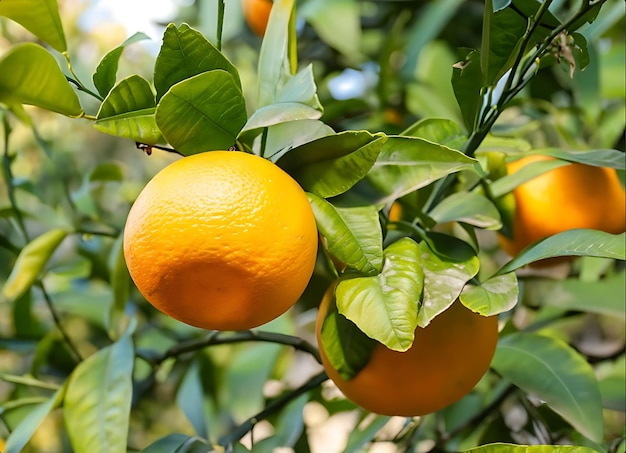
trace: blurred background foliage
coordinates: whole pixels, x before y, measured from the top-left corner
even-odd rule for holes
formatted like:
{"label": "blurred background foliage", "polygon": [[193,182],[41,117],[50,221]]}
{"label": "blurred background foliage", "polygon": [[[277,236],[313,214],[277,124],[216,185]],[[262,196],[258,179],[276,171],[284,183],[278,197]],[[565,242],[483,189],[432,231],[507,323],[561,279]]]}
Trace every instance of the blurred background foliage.
{"label": "blurred background foliage", "polygon": [[[10,195],[21,210],[20,217],[31,239],[52,228],[78,224],[82,235],[66,238],[45,269],[45,291],[36,286],[14,305],[0,302],[0,399],[5,407],[0,414],[0,439],[28,413],[28,404],[8,410],[12,401],[40,401],[54,390],[39,383],[61,383],[75,366],[76,356],[54,327],[48,303],[52,301],[80,356],[85,357],[110,343],[106,320],[115,313],[112,280],[119,277],[119,237],[130,205],[150,177],[178,156],[157,150],[149,158],[129,141],[102,134],[85,122],[28,107],[3,112],[3,177],[0,181],[0,285],[5,283],[19,250],[26,242],[12,213]],[[464,124],[450,84],[453,64],[463,59],[462,48],[480,48],[483,1],[459,0],[298,0],[298,49],[300,65],[312,63],[324,112],[322,120],[337,130],[356,129],[398,133],[421,118],[442,117]],[[137,351],[148,359],[136,359],[134,399],[129,444],[138,449],[172,432],[225,435],[286,389],[301,385],[321,368],[310,356],[276,344],[248,343],[215,346],[165,361],[155,374],[147,362],[150,355],[204,334],[158,314],[134,290],[128,296],[125,315],[135,315],[139,321],[135,337]],[[529,418],[529,408],[512,399],[504,401],[500,414],[467,426],[470,415],[479,413],[491,383],[487,375],[476,394],[418,426],[403,419],[363,415],[348,401],[327,399],[334,389],[325,385],[313,391],[309,402],[301,398],[254,429],[255,443],[274,431],[292,436],[295,451],[338,452],[350,441],[348,451],[401,451],[404,447],[428,452],[436,442],[453,451],[490,440],[533,443],[565,439],[583,442],[553,413],[536,408]],[[625,2],[614,0],[606,3],[596,21],[582,30],[589,43],[590,65],[570,78],[567,60],[540,72],[491,130],[495,136],[524,140],[532,147],[561,147],[571,149],[614,148],[624,151],[626,39]],[[152,38],[127,47],[121,60],[118,79],[137,72],[150,80],[163,29],[170,22],[187,22],[211,40],[215,40],[217,0],[124,1],[60,0],[61,15],[75,72],[82,81],[89,81],[101,57],[139,30]],[[523,304],[514,312],[514,323],[564,338],[601,365],[597,370],[606,404],[607,439],[624,435],[624,313],[619,304],[607,312],[576,311],[576,304],[587,303],[576,283],[544,279],[530,274],[521,287]],[[246,27],[238,0],[226,4],[223,50],[239,70],[249,111],[254,111],[257,61],[261,40]],[[331,276],[320,265],[302,304],[264,328],[312,340],[316,306]],[[612,285],[597,282],[611,264],[606,260],[587,258],[578,261],[573,272],[587,282],[591,298],[623,299],[623,269]],[[26,451],[48,453],[71,451],[58,410],[46,419]],[[0,54],[16,43],[36,39],[14,22],[0,17]],[[487,244],[484,262],[503,260],[490,231],[482,240]],[[555,0],[550,10],[558,17],[566,16],[579,1]],[[538,438],[534,416],[565,438]],[[81,93],[81,101],[88,114],[96,114],[97,105]],[[551,271],[563,279],[572,270],[559,268]],[[15,377],[31,374],[34,382],[23,382]],[[11,192],[5,183],[14,180]]]}

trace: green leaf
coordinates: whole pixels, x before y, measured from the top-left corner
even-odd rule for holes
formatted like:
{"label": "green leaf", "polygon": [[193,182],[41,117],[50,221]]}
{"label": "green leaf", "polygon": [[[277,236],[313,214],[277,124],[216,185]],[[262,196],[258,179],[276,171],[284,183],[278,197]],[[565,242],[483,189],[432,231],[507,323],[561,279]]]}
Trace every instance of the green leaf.
{"label": "green leaf", "polygon": [[525,286],[526,296],[536,304],[554,307],[569,311],[579,311],[589,313],[596,313],[618,318],[625,318],[624,303],[626,299],[626,275],[623,271],[597,281],[586,281],[575,278],[570,278],[563,280],[539,279]]}
{"label": "green leaf", "polygon": [[53,56],[41,46],[31,43],[22,43],[14,46],[0,58],[0,101],[9,104],[29,104],[68,116],[81,116],[83,112],[78,97],[65,78]]}
{"label": "green leaf", "polygon": [[350,433],[347,444],[342,453],[361,453],[379,433],[382,429],[389,421],[392,418],[388,416],[376,415],[375,417],[364,420]]}
{"label": "green leaf", "polygon": [[601,231],[589,229],[574,229],[557,234],[536,242],[523,249],[514,259],[510,261],[498,271],[497,275],[507,273],[531,263],[542,259],[559,256],[595,256],[622,260],[626,260],[626,233],[615,235]]}
{"label": "green leaf", "polygon": [[200,367],[195,359],[184,375],[176,396],[176,400],[177,404],[191,424],[196,434],[202,438],[209,438],[207,417],[204,410],[202,380],[200,373]]}
{"label": "green leaf", "polygon": [[125,314],[126,304],[129,296],[131,280],[127,267],[123,251],[123,235],[120,235],[116,240],[111,250],[109,260],[110,283],[113,293],[113,300],[108,315],[106,324],[110,338],[117,339],[127,326],[125,322]]}
{"label": "green leaf", "polygon": [[326,136],[292,149],[277,161],[277,165],[281,167],[302,185],[305,190],[324,198],[332,197],[345,192],[365,176],[375,162],[386,139],[386,136],[374,135],[366,131],[347,131],[340,133]]}
{"label": "green leaf", "polygon": [[22,249],[4,286],[2,294],[5,299],[12,301],[18,298],[22,295],[30,288],[40,275],[53,253],[68,234],[67,230],[60,228],[58,229],[50,230],[33,240]]}
{"label": "green leaf", "polygon": [[107,53],[102,59],[98,65],[92,78],[95,86],[101,96],[106,97],[109,92],[113,87],[115,85],[119,61],[125,47],[136,42],[150,38],[143,33],[138,32],[133,35],[124,41],[121,45]]}
{"label": "green leaf", "polygon": [[291,54],[296,36],[290,36],[290,21],[294,10],[295,0],[275,0],[273,5],[265,35],[260,49],[258,67],[258,86],[256,107],[258,108],[277,103],[282,89],[295,71],[292,71]]}
{"label": "green leaf", "polygon": [[308,2],[304,4],[302,10],[297,10],[312,26],[318,35],[326,44],[340,52],[351,61],[357,61],[361,55],[361,27],[359,2],[352,0],[320,0],[315,2]]}
{"label": "green leaf", "polygon": [[243,95],[233,76],[226,71],[216,70],[194,76],[176,84],[161,98],[156,110],[156,122],[163,135],[170,144],[180,152],[186,155],[213,150],[224,150],[234,145],[236,138],[246,121],[247,117]]}
{"label": "green leaf", "polygon": [[337,207],[322,198],[312,194],[307,194],[316,219],[319,232],[326,239],[326,248],[330,254],[353,270],[366,274],[374,274],[381,271],[383,262],[382,237],[382,232],[377,209],[371,205],[359,207]]}
{"label": "green leaf", "polygon": [[420,138],[438,144],[447,146],[460,151],[456,146],[467,139],[460,126],[454,121],[442,118],[425,118],[408,127],[399,135]]}
{"label": "green leaf", "polygon": [[102,103],[100,107],[94,127],[102,132],[117,136],[152,145],[163,142],[164,140],[156,124],[155,115],[156,106],[154,94],[148,81],[138,75],[131,75],[114,86]]}
{"label": "green leaf", "polygon": [[592,368],[583,357],[565,343],[557,339],[529,333],[515,333],[505,337],[500,340],[491,366],[503,377],[509,380],[524,391],[541,399],[553,410],[559,414],[579,432],[595,442],[600,442],[603,438],[603,423],[601,397],[596,377]]}
{"label": "green leaf", "polygon": [[459,297],[461,303],[471,310],[485,316],[490,316],[495,315],[509,311],[517,304],[519,291],[518,282],[515,273],[511,272],[506,274],[495,276],[479,284],[469,284],[464,287]]}
{"label": "green leaf", "polygon": [[157,93],[157,100],[161,99],[170,88],[182,81],[205,72],[216,70],[222,70],[230,74],[234,85],[241,91],[241,84],[237,69],[219,50],[198,31],[184,23],[177,27],[173,24],[169,24],[164,33],[163,42],[155,63],[154,76],[154,83]]}
{"label": "green leaf", "polygon": [[424,286],[424,277],[418,244],[409,238],[403,238],[387,246],[384,252],[384,263],[381,273],[374,276],[352,278],[340,281],[336,289],[336,303],[339,312],[352,321],[369,337],[396,351],[406,351],[412,346],[417,322],[418,303]]}
{"label": "green leaf", "polygon": [[580,446],[547,445],[523,445],[499,443],[494,443],[466,450],[462,453],[598,453],[598,451],[588,447]]}
{"label": "green leaf", "polygon": [[622,170],[626,170],[626,160],[624,157],[624,152],[612,149],[576,150],[566,150],[555,148],[536,149],[523,155],[541,155],[550,156],[567,161],[580,163],[593,166],[612,168]]}
{"label": "green leaf", "polygon": [[494,198],[498,198],[513,191],[518,186],[544,173],[563,166],[568,165],[568,163],[562,160],[543,160],[541,161],[532,162],[520,169],[513,174],[502,177],[493,182],[490,186],[491,193]]}
{"label": "green leaf", "polygon": [[242,134],[249,131],[278,124],[283,122],[310,119],[319,119],[321,116],[321,112],[307,105],[293,102],[285,102],[264,106],[253,113],[244,126],[241,132]]}
{"label": "green leaf", "polygon": [[2,0],[0,3],[0,16],[4,16],[9,18],[20,24],[32,33],[55,49],[60,52],[66,51],[66,42],[57,2],[56,0]]}
{"label": "green leaf", "polygon": [[168,435],[154,442],[140,452],[141,453],[209,453],[215,451],[211,445],[205,440],[200,438],[177,433]]}
{"label": "green leaf", "polygon": [[8,438],[3,453],[20,453],[26,445],[37,429],[52,410],[60,406],[63,400],[67,386],[64,386],[56,391],[54,395],[44,403],[40,404],[29,412],[19,424],[11,433]]}
{"label": "green leaf", "polygon": [[481,228],[497,230],[501,228],[502,224],[499,213],[495,205],[487,198],[474,192],[457,192],[444,199],[427,214],[438,223],[443,223],[453,221],[466,223]]}
{"label": "green leaf", "polygon": [[463,61],[455,64],[453,68],[452,84],[455,96],[462,113],[463,118],[466,128],[470,131],[474,130],[478,119],[478,115],[481,110],[482,102],[481,88],[483,85],[483,74],[481,70],[481,57],[479,51],[469,51]]}
{"label": "green leaf", "polygon": [[459,296],[466,283],[478,273],[480,263],[473,248],[466,243],[455,237],[439,233],[431,232],[426,240],[422,241],[419,246],[424,274],[424,292],[417,319],[417,324],[421,327],[426,327],[431,320],[451,306]]}
{"label": "green leaf", "polygon": [[132,378],[134,355],[134,349],[131,336],[127,333],[113,344],[101,349],[78,365],[68,380],[68,387],[64,402],[64,421],[73,447],[76,451],[94,453],[126,450],[132,394]]}
{"label": "green leaf", "polygon": [[373,350],[379,343],[366,335],[351,321],[337,311],[334,296],[322,325],[320,336],[321,340],[321,345],[330,363],[342,378],[348,380],[357,375],[359,371],[365,367],[369,360]]}
{"label": "green leaf", "polygon": [[368,174],[367,181],[383,192],[384,196],[382,202],[392,201],[427,185],[449,174],[473,167],[478,162],[455,150],[423,139],[410,137],[393,136],[387,138],[372,169]]}

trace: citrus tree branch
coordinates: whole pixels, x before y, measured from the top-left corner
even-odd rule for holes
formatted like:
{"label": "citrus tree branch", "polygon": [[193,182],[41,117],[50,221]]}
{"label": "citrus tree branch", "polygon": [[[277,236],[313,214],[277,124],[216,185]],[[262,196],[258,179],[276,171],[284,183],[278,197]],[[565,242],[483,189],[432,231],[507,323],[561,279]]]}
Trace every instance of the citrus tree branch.
{"label": "citrus tree branch", "polygon": [[154,366],[158,366],[167,359],[174,358],[187,353],[192,352],[211,346],[244,342],[265,342],[286,345],[298,350],[308,353],[313,356],[319,364],[321,361],[318,349],[312,344],[298,337],[273,332],[255,331],[248,330],[246,331],[230,332],[212,331],[203,338],[189,341],[178,344],[172,347],[159,356],[154,357],[140,356]]}
{"label": "citrus tree branch", "polygon": [[316,388],[329,378],[324,371],[312,377],[305,383],[301,386],[271,402],[262,411],[248,419],[228,434],[221,437],[218,441],[219,445],[227,446],[239,440],[254,428],[256,424],[279,410],[293,400],[312,389]]}

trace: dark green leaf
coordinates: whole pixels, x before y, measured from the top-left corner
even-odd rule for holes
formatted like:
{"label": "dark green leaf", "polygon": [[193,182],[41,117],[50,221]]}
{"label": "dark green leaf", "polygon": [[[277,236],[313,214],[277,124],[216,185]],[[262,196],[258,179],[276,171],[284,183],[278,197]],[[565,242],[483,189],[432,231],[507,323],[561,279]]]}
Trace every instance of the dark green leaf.
{"label": "dark green leaf", "polygon": [[143,33],[139,32],[133,35],[126,40],[118,47],[107,53],[102,59],[98,65],[92,78],[95,86],[101,96],[106,97],[109,92],[116,83],[116,79],[119,61],[125,47],[133,43],[150,38]]}
{"label": "dark green leaf", "polygon": [[473,192],[457,192],[444,199],[428,213],[430,217],[438,223],[443,223],[453,221],[466,223],[480,228],[491,229],[500,229],[502,225],[499,212],[493,203],[483,196]]}
{"label": "dark green leaf", "polygon": [[32,409],[20,423],[11,433],[7,440],[3,453],[21,453],[26,445],[37,429],[52,410],[60,406],[64,397],[66,388],[64,385],[61,389],[57,390],[55,394],[47,401]]}
{"label": "dark green leaf", "polygon": [[370,205],[361,207],[338,207],[313,194],[307,194],[315,215],[318,228],[320,233],[325,239],[328,252],[351,269],[366,274],[374,274],[381,271],[383,259],[382,240],[382,231],[379,219],[378,212],[375,207]]}
{"label": "dark green leaf", "polygon": [[626,170],[626,160],[624,152],[612,149],[576,150],[566,150],[554,148],[543,148],[541,149],[536,149],[524,155],[541,155],[550,156],[567,161],[580,163],[593,166],[612,168],[622,170]]}
{"label": "dark green leaf", "polygon": [[81,116],[83,112],[77,96],[66,79],[53,56],[41,46],[31,43],[22,43],[14,46],[0,58],[0,101],[9,104],[26,104],[33,105],[68,116]]}
{"label": "dark green leaf", "polygon": [[523,445],[499,443],[495,443],[470,449],[471,450],[466,450],[462,453],[598,453],[598,451],[588,447],[580,446],[547,445]]}
{"label": "dark green leaf", "polygon": [[617,411],[624,412],[626,405],[626,387],[624,384],[626,377],[626,363],[623,355],[613,362],[604,364],[604,369],[598,371],[600,381],[599,385],[603,403],[603,407]]}
{"label": "dark green leaf", "polygon": [[542,259],[559,256],[595,256],[622,260],[626,260],[626,233],[615,235],[601,231],[588,229],[574,229],[557,234],[529,245],[497,272],[498,275],[510,272],[531,263]]}
{"label": "dark green leaf", "polygon": [[169,24],[165,31],[161,48],[155,63],[154,78],[154,83],[157,93],[157,100],[161,99],[171,87],[182,81],[202,73],[215,70],[223,70],[230,74],[234,85],[241,91],[241,84],[237,70],[227,58],[209,41],[202,34],[184,23],[177,27],[173,24]]}
{"label": "dark green leaf", "polygon": [[4,286],[2,292],[3,297],[10,301],[15,300],[28,290],[40,275],[49,259],[68,233],[64,228],[58,228],[47,232],[33,240],[22,249]]}
{"label": "dark green leaf", "polygon": [[234,145],[236,138],[246,121],[247,117],[243,95],[233,76],[226,71],[215,70],[194,76],[172,86],[159,102],[156,111],[156,122],[167,141],[180,152],[186,155],[213,150],[224,150]]}
{"label": "dark green leaf", "polygon": [[373,167],[366,179],[385,194],[382,201],[390,201],[424,187],[435,181],[452,173],[465,169],[472,168],[477,162],[456,150],[419,138],[394,136],[387,138]]}
{"label": "dark green leaf", "polygon": [[424,291],[416,323],[421,327],[426,327],[432,319],[447,309],[459,296],[466,283],[478,273],[480,263],[473,248],[466,243],[455,237],[437,233],[431,232],[426,240],[419,245],[424,274]]}
{"label": "dark green leaf", "polygon": [[368,362],[372,352],[378,343],[363,333],[354,323],[338,312],[334,299],[329,308],[321,329],[321,346],[333,367],[343,379],[349,380],[357,374]]}
{"label": "dark green leaf", "polygon": [[452,84],[457,102],[461,110],[464,122],[466,127],[469,131],[473,131],[477,123],[478,117],[482,104],[481,87],[483,86],[483,75],[480,64],[480,51],[469,51],[462,62],[455,64],[453,69]]}
{"label": "dark green leaf", "polygon": [[373,135],[366,131],[349,131],[341,133],[329,135],[297,147],[287,153],[277,161],[277,165],[281,167],[302,185],[305,190],[324,198],[335,196],[345,192],[365,176],[375,162],[386,139],[385,136]]}
{"label": "dark green leaf", "polygon": [[210,453],[215,451],[211,445],[205,440],[198,437],[194,437],[183,434],[170,434],[154,442],[140,452],[141,453]]}
{"label": "dark green leaf", "polygon": [[34,315],[33,308],[32,291],[27,291],[13,302],[12,313],[13,321],[15,332],[15,337],[24,339],[25,338],[40,338],[45,334],[46,329],[40,320]]}
{"label": "dark green leaf", "polygon": [[512,382],[526,392],[544,400],[549,407],[559,414],[577,430],[593,441],[600,442],[603,438],[603,422],[601,400],[597,379],[592,368],[583,357],[561,340],[534,334],[522,333],[515,333],[505,337],[500,340],[491,366],[502,376]]}
{"label": "dark green leaf", "polygon": [[0,16],[5,16],[19,23],[32,33],[55,49],[60,52],[66,51],[66,42],[57,2],[56,0],[2,0],[0,3]]}
{"label": "dark green leaf", "polygon": [[68,387],[64,402],[64,420],[72,445],[76,451],[95,453],[126,450],[132,394],[132,378],[134,355],[134,349],[131,336],[127,333],[113,344],[101,349],[77,366],[68,380]]}
{"label": "dark green leaf", "polygon": [[417,320],[418,307],[420,296],[425,285],[419,246],[411,238],[403,238],[388,246],[384,252],[384,260],[382,272],[376,276],[360,277],[343,280],[336,287],[336,303],[339,312],[352,321],[367,335],[395,351],[406,351],[412,346]]}
{"label": "dark green leaf", "polygon": [[156,124],[155,117],[156,104],[154,94],[148,81],[138,75],[131,75],[114,86],[102,103],[100,107],[94,127],[102,132],[117,136],[131,139],[138,142],[149,144],[163,143],[164,140]]}
{"label": "dark green leaf", "polygon": [[485,316],[490,316],[495,315],[509,311],[517,304],[519,290],[517,278],[514,272],[493,277],[477,285],[473,284],[469,284],[464,287],[459,297],[460,301],[471,310]]}

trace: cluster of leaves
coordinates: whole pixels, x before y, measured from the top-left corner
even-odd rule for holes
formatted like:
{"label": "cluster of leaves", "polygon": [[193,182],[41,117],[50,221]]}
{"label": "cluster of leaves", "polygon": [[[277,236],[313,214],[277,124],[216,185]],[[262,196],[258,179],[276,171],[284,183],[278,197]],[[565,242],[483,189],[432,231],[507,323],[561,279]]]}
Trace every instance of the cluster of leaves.
{"label": "cluster of leaves", "polygon": [[[199,356],[188,362],[179,359],[186,353],[228,342],[259,341],[285,344],[316,354],[315,348],[286,335],[261,333],[217,334],[179,346],[152,348],[136,317],[129,315],[130,284],[123,260],[120,233],[95,216],[91,190],[95,182],[122,179],[115,167],[100,167],[85,178],[84,191],[73,199],[85,217],[61,228],[50,228],[32,241],[16,199],[8,147],[10,116],[29,122],[21,104],[29,104],[64,115],[89,119],[98,131],[137,142],[145,149],[162,148],[185,155],[231,147],[265,156],[293,176],[308,193],[323,241],[325,277],[340,280],[336,290],[338,314],[325,328],[322,341],[329,346],[329,358],[346,378],[354,375],[368,361],[369,347],[346,352],[345,341],[368,343],[371,338],[398,352],[410,348],[416,326],[425,326],[457,300],[486,317],[511,312],[520,297],[516,269],[543,258],[572,255],[604,258],[603,267],[588,272],[587,291],[601,291],[607,299],[591,310],[576,296],[560,309],[619,314],[619,291],[614,291],[625,275],[605,263],[625,259],[624,236],[588,230],[570,231],[535,244],[504,265],[484,270],[479,230],[508,230],[510,192],[519,184],[558,165],[573,161],[624,170],[623,153],[608,148],[582,151],[557,148],[534,149],[522,139],[489,136],[498,118],[541,69],[555,63],[555,42],[567,42],[556,54],[569,67],[581,68],[589,63],[588,42],[577,30],[597,17],[605,1],[584,2],[563,20],[549,11],[550,1],[519,0],[485,2],[480,49],[467,51],[464,60],[454,66],[452,85],[462,124],[450,119],[425,117],[395,135],[365,130],[334,130],[324,118],[312,65],[298,68],[294,0],[275,0],[267,33],[260,48],[254,109],[247,108],[239,71],[220,49],[198,31],[185,24],[167,26],[150,81],[135,74],[117,81],[118,64],[125,48],[146,37],[138,33],[104,56],[93,73],[93,91],[74,74],[55,0],[1,0],[0,14],[20,23],[54,50],[30,42],[15,45],[0,58],[0,95],[5,133],[5,172],[11,205],[6,215],[14,219],[26,245],[19,247],[2,235],[0,244],[17,255],[1,294],[14,306],[15,319],[31,328],[38,323],[31,313],[33,293],[38,290],[48,305],[62,337],[41,341],[32,374],[38,375],[53,341],[68,346],[69,371],[59,386],[27,375],[6,377],[21,386],[54,390],[53,396],[24,396],[2,406],[2,414],[29,408],[9,436],[7,452],[19,452],[51,410],[62,406],[69,438],[74,451],[126,451],[131,410],[158,378],[161,365],[185,367],[176,399],[198,435],[168,435],[142,451],[212,451],[211,441],[243,449],[237,441],[271,411],[261,412],[216,440],[206,426],[219,424],[217,402],[207,403],[204,395],[212,393],[202,376],[215,357]],[[562,339],[518,330],[508,322],[495,355],[488,399],[475,394],[444,412],[447,448],[464,449],[494,439],[494,434],[474,426],[518,389],[543,401],[558,427],[572,427],[580,433],[579,442],[605,451],[601,388],[590,364]],[[88,232],[95,222],[104,237],[110,236],[106,276],[112,290],[105,312],[95,315],[106,333],[97,352],[85,359],[61,324],[43,279],[52,256],[69,237]],[[317,388],[325,376],[319,375],[275,403],[277,434],[254,448],[294,445],[303,434],[302,409],[307,401],[306,391]],[[537,165],[522,174],[504,176],[504,159],[532,152],[558,158],[549,165]],[[407,422],[405,439],[409,446],[423,439],[438,437],[436,418]],[[328,34],[328,14],[309,6],[304,13],[320,34],[343,53],[350,53],[352,47]],[[350,438],[351,451],[356,451],[370,440],[389,418],[378,417]],[[274,348],[262,354],[264,365],[255,360],[257,389],[270,375],[279,353]],[[77,91],[91,95],[99,105],[96,113],[85,112]],[[391,204],[399,202],[406,212],[400,221],[389,221]],[[558,289],[579,294],[580,281],[572,278]],[[54,51],[65,58],[70,75],[60,70]],[[508,451],[512,446],[490,446],[483,451]],[[182,326],[175,327],[176,335],[192,335]],[[224,19],[224,2],[219,2],[218,18]],[[455,231],[441,226],[455,224]]]}

